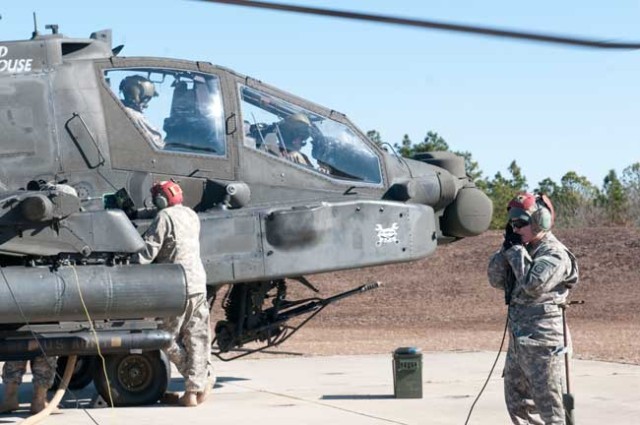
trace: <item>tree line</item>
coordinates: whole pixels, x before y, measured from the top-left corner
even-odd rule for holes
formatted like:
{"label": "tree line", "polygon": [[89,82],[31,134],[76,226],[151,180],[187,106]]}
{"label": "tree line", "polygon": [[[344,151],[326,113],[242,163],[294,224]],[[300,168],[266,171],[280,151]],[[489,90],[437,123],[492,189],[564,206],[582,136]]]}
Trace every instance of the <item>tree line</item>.
{"label": "tree line", "polygon": [[[594,226],[640,226],[640,162],[629,164],[619,176],[613,168],[606,175],[599,186],[574,171],[567,171],[558,182],[546,177],[534,187],[530,186],[515,159],[510,163],[505,174],[498,172],[492,177],[483,177],[479,164],[474,161],[470,152],[462,151],[451,151],[445,139],[433,131],[428,131],[422,142],[413,143],[408,135],[404,135],[402,141],[393,145],[396,154],[410,158],[420,152],[448,151],[464,157],[466,173],[492,200],[494,207],[491,228],[498,229],[503,228],[507,218],[507,212],[505,206],[515,193],[523,191],[547,194],[553,203],[557,217],[555,225],[563,228]],[[391,146],[382,140],[380,133],[375,130],[369,130],[366,135],[379,146]]]}

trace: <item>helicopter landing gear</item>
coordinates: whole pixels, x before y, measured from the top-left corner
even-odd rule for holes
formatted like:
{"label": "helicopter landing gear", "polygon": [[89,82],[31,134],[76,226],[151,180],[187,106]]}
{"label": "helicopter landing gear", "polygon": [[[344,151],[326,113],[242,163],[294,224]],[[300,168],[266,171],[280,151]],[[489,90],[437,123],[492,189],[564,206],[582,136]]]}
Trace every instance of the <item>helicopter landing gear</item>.
{"label": "helicopter landing gear", "polygon": [[[225,311],[225,320],[218,321],[215,327],[211,353],[223,361],[228,361],[276,346],[285,341],[328,305],[344,298],[380,287],[379,282],[372,282],[327,298],[314,297],[296,300],[286,300],[287,290],[285,279],[280,280],[243,283],[232,285],[222,304]],[[294,279],[316,292],[318,291],[304,277]],[[296,325],[286,323],[293,318],[302,318]],[[242,348],[247,343],[257,343],[257,348]]]}
{"label": "helicopter landing gear", "polygon": [[[78,356],[74,370],[70,381],[67,387],[71,390],[79,390],[85,388],[93,379],[94,370],[99,366],[100,368],[102,364],[98,364],[99,358],[95,356]],[[52,389],[55,390],[59,388],[61,378],[65,370],[68,358],[67,356],[62,356],[57,359],[56,375]]]}
{"label": "helicopter landing gear", "polygon": [[170,363],[166,355],[161,351],[151,351],[138,354],[130,354],[130,353],[105,356],[106,370],[108,383],[101,366],[95,368],[94,383],[97,391],[108,404],[112,401],[114,406],[125,406],[146,405],[156,403],[165,392],[170,381],[171,371]]}

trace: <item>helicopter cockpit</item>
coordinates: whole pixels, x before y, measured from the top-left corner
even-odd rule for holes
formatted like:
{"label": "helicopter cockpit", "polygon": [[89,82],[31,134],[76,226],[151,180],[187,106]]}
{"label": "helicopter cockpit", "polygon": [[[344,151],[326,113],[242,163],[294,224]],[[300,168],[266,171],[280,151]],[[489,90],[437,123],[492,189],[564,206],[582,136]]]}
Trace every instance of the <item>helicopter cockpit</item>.
{"label": "helicopter cockpit", "polygon": [[158,68],[129,69],[111,69],[105,71],[105,79],[113,93],[120,99],[130,117],[155,149],[209,155],[224,156],[226,152],[223,106],[219,78],[214,75]]}
{"label": "helicopter cockpit", "polygon": [[240,91],[242,113],[244,121],[244,142],[245,146],[261,151],[297,165],[335,179],[377,184],[383,183],[379,158],[363,139],[350,128],[344,124],[251,87],[241,86]]}

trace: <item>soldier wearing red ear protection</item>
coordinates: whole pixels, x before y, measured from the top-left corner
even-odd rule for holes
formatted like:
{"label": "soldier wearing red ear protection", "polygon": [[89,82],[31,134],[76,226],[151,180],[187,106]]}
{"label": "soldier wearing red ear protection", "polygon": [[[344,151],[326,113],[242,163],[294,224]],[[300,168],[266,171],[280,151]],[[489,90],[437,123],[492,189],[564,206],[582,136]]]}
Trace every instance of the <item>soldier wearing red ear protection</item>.
{"label": "soldier wearing red ear protection", "polygon": [[562,395],[563,378],[561,356],[568,347],[564,347],[562,314],[560,306],[566,302],[570,290],[578,281],[578,268],[575,256],[551,233],[556,215],[552,204],[546,196],[520,192],[508,204],[508,221],[502,246],[490,259],[488,269],[489,282],[493,287],[505,290],[508,305],[509,343],[504,373],[504,388],[506,405],[513,424],[566,424]]}
{"label": "soldier wearing red ear protection", "polygon": [[183,193],[181,188],[177,183],[172,180],[164,181],[154,184],[151,190],[152,197],[154,205],[160,210],[175,205],[182,204],[183,200]]}
{"label": "soldier wearing red ear protection", "polygon": [[173,179],[154,184],[151,190],[153,201],[159,211],[156,217],[143,236],[146,245],[144,250],[138,254],[138,260],[141,264],[156,263],[177,263],[182,265],[186,275],[188,299],[186,309],[182,316],[163,319],[162,329],[169,331],[174,336],[171,345],[165,350],[169,358],[176,366],[185,379],[185,392],[178,402],[185,406],[195,406],[204,401],[212,385],[213,373],[210,369],[210,353],[211,339],[209,321],[209,308],[206,299],[206,275],[200,256],[199,236],[200,232],[200,221],[197,214],[190,208],[183,205],[183,193],[181,188]]}

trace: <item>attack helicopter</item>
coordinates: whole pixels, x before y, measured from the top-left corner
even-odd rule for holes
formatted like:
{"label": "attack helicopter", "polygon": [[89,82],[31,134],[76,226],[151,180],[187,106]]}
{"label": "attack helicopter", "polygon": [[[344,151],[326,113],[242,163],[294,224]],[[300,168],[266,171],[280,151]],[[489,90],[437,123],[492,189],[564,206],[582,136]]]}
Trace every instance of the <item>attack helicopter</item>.
{"label": "attack helicopter", "polygon": [[[0,42],[0,90],[2,98],[0,157],[0,243],[2,360],[48,355],[84,354],[87,371],[98,348],[106,355],[108,377],[98,372],[94,378],[99,392],[106,398],[107,378],[111,381],[116,405],[154,403],[166,387],[166,361],[158,350],[167,340],[152,318],[179,314],[185,303],[185,282],[180,266],[164,264],[132,265],[129,258],[143,247],[141,236],[155,214],[149,191],[155,181],[174,179],[183,187],[185,204],[195,209],[201,220],[201,253],[211,294],[221,285],[232,285],[224,304],[225,318],[215,324],[214,353],[222,357],[251,342],[262,343],[254,351],[282,343],[298,329],[289,325],[290,319],[315,314],[334,301],[375,288],[372,283],[326,298],[287,299],[287,285],[298,282],[318,292],[305,276],[317,273],[416,260],[434,252],[438,244],[480,234],[488,228],[492,210],[491,201],[466,177],[463,159],[448,153],[425,155],[418,159],[404,159],[375,145],[343,114],[311,102],[237,72],[205,62],[119,56],[120,47],[112,47],[110,30],[98,31],[85,40],[65,37],[51,24],[49,33],[26,40]],[[149,104],[144,110],[147,126],[130,106],[136,101]],[[159,136],[149,130],[155,121]]]}
{"label": "attack helicopter", "polygon": [[[197,212],[201,221],[201,250],[211,300],[222,285],[230,287],[223,303],[225,318],[216,324],[213,352],[222,359],[251,342],[261,344],[247,353],[281,344],[311,317],[336,300],[374,289],[377,284],[367,284],[327,298],[287,299],[287,286],[297,282],[318,293],[306,277],[318,273],[417,260],[433,253],[439,245],[482,234],[489,226],[493,205],[465,173],[463,158],[447,152],[425,153],[409,160],[375,144],[345,115],[222,66],[176,59],[120,56],[122,46],[112,47],[110,30],[96,31],[87,39],[68,38],[48,24],[49,34],[34,33],[30,39],[0,42],[0,90],[3,108],[0,114],[0,263],[3,282],[0,286],[0,360],[30,358],[39,355],[84,355],[74,386],[80,387],[92,380],[105,400],[110,383],[116,405],[155,403],[167,387],[170,367],[160,350],[170,337],[157,329],[157,318],[180,314],[185,306],[185,282],[181,266],[168,264],[136,265],[129,260],[144,246],[141,237],[156,213],[148,192],[155,181],[174,179],[183,187],[185,203]],[[96,354],[105,354],[107,374],[93,373]],[[307,317],[297,326],[290,325],[293,319]]]}

